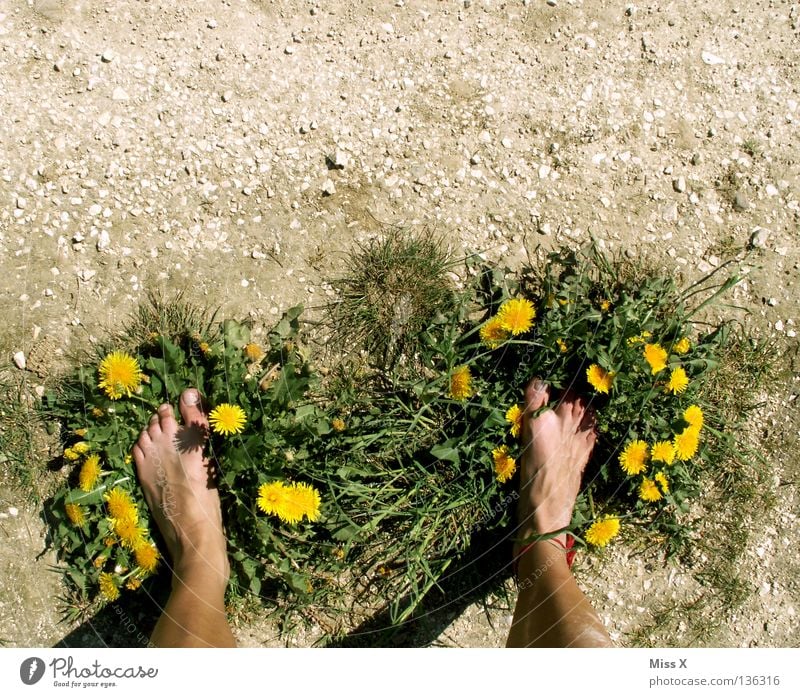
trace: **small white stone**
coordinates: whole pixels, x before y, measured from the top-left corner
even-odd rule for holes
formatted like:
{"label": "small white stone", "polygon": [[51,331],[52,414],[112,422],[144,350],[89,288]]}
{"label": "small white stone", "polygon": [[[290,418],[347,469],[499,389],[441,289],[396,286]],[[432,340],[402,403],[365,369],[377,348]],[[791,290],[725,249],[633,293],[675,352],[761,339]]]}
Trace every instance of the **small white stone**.
{"label": "small white stone", "polygon": [[102,230],[99,235],[96,245],[97,250],[101,252],[107,250],[110,245],[110,236],[107,230]]}
{"label": "small white stone", "polygon": [[501,145],[505,148],[511,148],[513,144],[512,140],[508,137],[505,137],[501,139]]}
{"label": "small white stone", "polygon": [[125,101],[129,99],[129,95],[124,88],[118,86],[113,90],[112,97],[113,101]]}
{"label": "small white stone", "polygon": [[17,197],[16,200],[16,208],[20,210],[24,210],[27,206],[27,201],[28,200],[23,197]]}
{"label": "small white stone", "polygon": [[94,216],[95,216],[99,215],[102,211],[102,206],[98,204],[94,204],[89,207],[88,211],[89,215]]}
{"label": "small white stone", "polygon": [[109,48],[102,53],[101,58],[102,62],[109,63],[115,59],[116,55],[114,51]]}
{"label": "small white stone", "polygon": [[293,47],[291,46],[286,46],[284,49],[284,53],[287,55],[293,55],[295,51]]}
{"label": "small white stone", "polygon": [[323,195],[330,196],[336,193],[335,183],[330,179],[326,179],[326,180],[323,184],[322,191]]}
{"label": "small white stone", "polygon": [[12,517],[17,517],[19,512],[19,511],[16,507],[10,506],[8,509],[8,514]]}
{"label": "small white stone", "polygon": [[232,99],[234,94],[232,90],[226,90],[222,95],[221,97],[223,102],[228,102]]}
{"label": "small white stone", "polygon": [[213,29],[217,28],[218,24],[216,20],[214,19],[210,19],[207,23],[207,27],[211,29]]}
{"label": "small white stone", "polygon": [[770,197],[778,196],[779,192],[778,188],[772,184],[767,184],[765,188],[766,195]]}
{"label": "small white stone", "polygon": [[681,176],[673,180],[672,184],[675,191],[679,193],[682,193],[686,191],[686,182],[685,178]]}
{"label": "small white stone", "polygon": [[26,367],[26,358],[24,352],[18,350],[13,356],[13,362],[20,370],[24,370]]}
{"label": "small white stone", "polygon": [[774,326],[777,331],[783,331],[784,329],[784,324],[782,320],[779,320],[775,322]]}
{"label": "small white stone", "polygon": [[701,58],[704,63],[708,65],[716,65],[725,64],[725,59],[722,58],[712,53],[704,50],[701,54]]}

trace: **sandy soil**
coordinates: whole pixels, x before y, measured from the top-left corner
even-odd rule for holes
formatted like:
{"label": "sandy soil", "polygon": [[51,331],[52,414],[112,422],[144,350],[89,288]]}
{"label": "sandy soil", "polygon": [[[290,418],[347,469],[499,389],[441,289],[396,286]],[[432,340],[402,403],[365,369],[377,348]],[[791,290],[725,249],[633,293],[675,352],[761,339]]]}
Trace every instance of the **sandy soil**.
{"label": "sandy soil", "polygon": [[[800,6],[779,0],[616,3],[542,0],[402,1],[201,0],[189,4],[106,0],[1,0],[0,10],[0,275],[4,319],[0,347],[36,358],[39,341],[57,358],[116,325],[149,289],[175,290],[264,324],[296,302],[318,307],[332,292],[325,280],[340,269],[352,242],[374,235],[386,224],[430,225],[458,251],[477,250],[514,267],[538,246],[584,242],[590,235],[633,258],[650,257],[684,279],[696,278],[748,247],[747,278],[733,293],[750,326],[792,351],[797,347],[800,196],[798,159]],[[796,646],[799,629],[797,482],[797,375],[793,365],[780,389],[769,395],[752,428],[774,444],[776,509],[769,520],[754,520],[751,546],[741,570],[757,590],[742,610],[722,618],[715,644]],[[58,623],[59,577],[50,573],[38,509],[3,486],[0,557],[0,639],[12,645],[118,642],[114,634]],[[578,577],[620,644],[653,620],[664,600],[692,597],[692,573],[620,545],[606,557],[580,563]],[[494,646],[503,644],[511,611],[499,598],[487,609],[471,604],[443,630],[431,619],[426,643],[454,646]],[[237,630],[244,644],[279,643],[268,621]],[[654,641],[679,646],[690,640],[679,629]],[[314,632],[290,640],[309,644]],[[31,390],[43,380],[30,371]]]}

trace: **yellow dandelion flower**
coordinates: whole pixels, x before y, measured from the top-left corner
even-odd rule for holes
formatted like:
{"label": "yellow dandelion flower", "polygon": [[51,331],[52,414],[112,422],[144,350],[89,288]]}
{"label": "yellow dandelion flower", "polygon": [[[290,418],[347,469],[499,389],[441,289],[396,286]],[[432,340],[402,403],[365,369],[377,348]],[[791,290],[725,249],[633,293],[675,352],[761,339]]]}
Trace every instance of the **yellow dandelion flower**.
{"label": "yellow dandelion flower", "polygon": [[101,472],[99,455],[93,454],[86,458],[81,467],[78,478],[80,489],[86,492],[92,491],[98,480]]}
{"label": "yellow dandelion flower", "polygon": [[65,460],[71,461],[75,461],[79,459],[80,455],[76,452],[75,452],[70,446],[63,451],[63,456]]}
{"label": "yellow dandelion flower", "polygon": [[277,481],[275,482],[265,483],[260,486],[258,491],[257,506],[263,512],[269,515],[277,515],[281,517],[279,511],[282,511],[285,502],[287,498],[287,487],[283,482]]}
{"label": "yellow dandelion flower", "polygon": [[142,582],[140,578],[135,576],[126,581],[125,588],[132,591],[136,590],[141,586]]}
{"label": "yellow dandelion flower", "polygon": [[497,316],[500,320],[502,328],[514,335],[524,334],[532,327],[536,314],[535,308],[529,300],[522,298],[515,298],[507,301],[500,307]]}
{"label": "yellow dandelion flower", "polygon": [[103,390],[110,399],[117,400],[124,396],[130,397],[135,390],[140,386],[142,375],[138,361],[132,356],[124,352],[112,352],[101,361],[99,368],[99,378],[98,387]]}
{"label": "yellow dandelion flower", "polygon": [[107,505],[107,509],[111,518],[118,520],[129,520],[135,523],[138,523],[138,509],[128,493],[119,487],[115,487],[103,495]]}
{"label": "yellow dandelion flower", "polygon": [[119,598],[120,592],[113,575],[109,573],[101,573],[99,579],[99,589],[104,598],[110,601],[114,601]]}
{"label": "yellow dandelion flower", "polygon": [[519,436],[522,427],[524,414],[522,409],[517,404],[513,404],[507,411],[505,415],[505,420],[511,424],[510,431],[511,435],[515,438]]}
{"label": "yellow dandelion flower", "polygon": [[240,406],[226,403],[223,403],[214,408],[209,415],[209,422],[213,431],[222,435],[226,436],[239,433],[243,430],[246,423],[246,415],[244,411]]}
{"label": "yellow dandelion flower", "polygon": [[614,516],[607,515],[594,521],[587,530],[584,536],[585,540],[590,544],[596,547],[605,547],[619,533],[620,527],[620,522],[618,518]]}
{"label": "yellow dandelion flower", "polygon": [[206,342],[205,341],[201,341],[198,345],[198,347],[201,352],[204,356],[206,356],[210,355],[211,351],[210,345]]}
{"label": "yellow dandelion flower", "polygon": [[659,472],[655,474],[654,479],[659,485],[664,493],[669,493],[669,483],[668,479],[666,475],[663,471],[659,471]]}
{"label": "yellow dandelion flower", "polygon": [[492,456],[494,463],[494,469],[497,480],[501,483],[508,481],[514,474],[516,470],[516,460],[509,455],[507,446],[504,445],[497,448],[492,451]]}
{"label": "yellow dandelion flower", "polygon": [[559,337],[556,341],[558,348],[561,353],[565,353],[568,351],[568,347],[566,343],[560,338]]}
{"label": "yellow dandelion flower", "polygon": [[138,522],[129,518],[115,519],[111,518],[111,523],[113,531],[119,539],[122,547],[133,551],[137,550],[145,544],[145,536],[146,530],[138,525]]}
{"label": "yellow dandelion flower", "polygon": [[102,568],[105,564],[108,558],[104,555],[99,555],[93,562],[93,566],[98,569]]}
{"label": "yellow dandelion flower", "polygon": [[335,431],[340,432],[344,431],[346,428],[346,424],[344,420],[338,417],[336,417],[331,420],[331,426]]}
{"label": "yellow dandelion flower", "polygon": [[611,308],[611,303],[608,299],[604,299],[599,303],[601,311],[606,312]]}
{"label": "yellow dandelion flower", "polygon": [[116,545],[116,540],[111,536],[107,536],[109,537],[104,538],[103,542],[106,547],[112,547],[115,543]]}
{"label": "yellow dandelion flower", "polygon": [[317,489],[310,485],[305,483],[296,483],[290,489],[290,495],[296,497],[302,511],[302,515],[312,523],[320,518],[321,496]]}
{"label": "yellow dandelion flower", "polygon": [[99,418],[105,415],[102,409],[95,407],[94,406],[91,410],[91,413],[95,418]]}
{"label": "yellow dandelion flower", "polygon": [[261,359],[265,355],[262,349],[257,343],[249,343],[244,346],[243,351],[246,357],[250,360],[255,362]]}
{"label": "yellow dandelion flower", "polygon": [[692,427],[689,427],[679,434],[675,435],[673,442],[676,455],[680,460],[690,460],[696,453],[699,446],[699,430]]}
{"label": "yellow dandelion flower", "polygon": [[673,351],[677,354],[682,355],[686,354],[691,348],[691,342],[687,337],[683,337],[675,343],[673,347]]}
{"label": "yellow dandelion flower", "polygon": [[689,383],[689,379],[685,371],[682,367],[678,366],[671,371],[670,377],[666,387],[666,390],[676,395],[684,392]]}
{"label": "yellow dandelion flower", "polygon": [[343,560],[345,556],[345,551],[341,547],[337,547],[333,549],[332,553],[334,557],[338,560]]}
{"label": "yellow dandelion flower", "polygon": [[160,556],[156,546],[147,542],[136,549],[134,554],[137,565],[144,571],[149,574],[154,572],[157,567]]}
{"label": "yellow dandelion flower", "polygon": [[659,441],[652,446],[651,451],[651,459],[655,462],[661,462],[669,465],[674,461],[675,455],[675,450],[673,444],[668,441]]}
{"label": "yellow dandelion flower", "polygon": [[472,376],[469,367],[465,365],[459,367],[454,370],[450,378],[450,384],[449,395],[454,399],[460,401],[464,400],[472,395],[472,386],[471,388]]}
{"label": "yellow dandelion flower", "polygon": [[649,449],[646,442],[640,440],[636,440],[629,443],[622,452],[619,457],[619,461],[622,468],[628,475],[635,475],[641,473],[645,468]]}
{"label": "yellow dandelion flower", "polygon": [[663,496],[659,488],[653,480],[646,477],[642,481],[639,488],[639,498],[644,501],[653,502],[660,500]]}
{"label": "yellow dandelion flower", "polygon": [[683,418],[690,426],[695,428],[699,431],[704,426],[704,414],[702,409],[697,405],[691,405],[683,412]]}
{"label": "yellow dandelion flower", "polygon": [[481,339],[486,346],[491,349],[495,349],[508,339],[509,333],[504,327],[502,320],[498,315],[488,320],[480,329],[479,333]]}
{"label": "yellow dandelion flower", "polygon": [[658,344],[653,344],[647,343],[644,348],[644,356],[651,369],[651,374],[654,375],[658,373],[666,367],[668,354],[665,349]]}
{"label": "yellow dandelion flower", "polygon": [[86,523],[84,512],[81,506],[78,504],[67,503],[65,506],[65,512],[70,522],[76,526],[81,527]]}
{"label": "yellow dandelion flower", "polygon": [[84,428],[74,429],[73,433],[77,436],[82,438],[86,436],[88,432],[88,429]]}
{"label": "yellow dandelion flower", "polygon": [[591,364],[586,372],[586,376],[590,385],[599,393],[608,394],[614,381],[615,373],[606,371],[597,364]]}
{"label": "yellow dandelion flower", "polygon": [[83,455],[89,452],[90,448],[89,444],[84,441],[81,441],[76,443],[72,446],[72,450],[80,455]]}

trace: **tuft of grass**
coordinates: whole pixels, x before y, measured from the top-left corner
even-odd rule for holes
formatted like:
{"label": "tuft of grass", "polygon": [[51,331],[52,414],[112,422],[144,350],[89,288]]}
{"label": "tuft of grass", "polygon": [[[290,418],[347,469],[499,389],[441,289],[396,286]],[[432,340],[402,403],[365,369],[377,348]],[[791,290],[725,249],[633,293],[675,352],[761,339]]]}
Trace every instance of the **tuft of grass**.
{"label": "tuft of grass", "polygon": [[381,367],[393,366],[401,355],[414,356],[421,332],[437,317],[452,311],[456,301],[452,284],[445,274],[454,263],[441,240],[431,235],[429,231],[415,232],[402,228],[394,228],[378,238],[357,247],[348,263],[348,274],[332,282],[340,297],[330,308],[336,343],[347,352],[355,348],[366,350],[374,362]]}
{"label": "tuft of grass", "polygon": [[215,325],[216,311],[211,312],[208,308],[193,304],[186,300],[184,293],[166,298],[159,293],[151,291],[147,295],[146,300],[138,305],[136,312],[124,326],[122,332],[114,339],[124,345],[135,345],[149,342],[154,336],[159,335],[173,342],[177,342],[183,337],[191,337],[201,335],[209,342],[216,340]]}
{"label": "tuft of grass", "polygon": [[35,417],[35,410],[31,404],[24,377],[20,377],[11,372],[10,368],[0,369],[0,472],[3,481],[21,492],[32,501],[39,501],[36,471],[33,464],[37,462],[34,422],[38,423]]}

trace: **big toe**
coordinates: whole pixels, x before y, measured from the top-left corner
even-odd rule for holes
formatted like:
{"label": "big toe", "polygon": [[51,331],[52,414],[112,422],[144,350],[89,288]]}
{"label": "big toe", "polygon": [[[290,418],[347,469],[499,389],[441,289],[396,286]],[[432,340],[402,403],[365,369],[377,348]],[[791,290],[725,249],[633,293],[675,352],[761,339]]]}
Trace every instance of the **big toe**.
{"label": "big toe", "polygon": [[202,401],[201,396],[198,390],[194,388],[187,388],[181,395],[179,407],[184,425],[188,427],[194,425],[202,429],[208,429],[208,421],[202,407]]}
{"label": "big toe", "polygon": [[526,412],[531,413],[541,408],[547,404],[549,400],[549,386],[543,381],[535,377],[527,387],[525,392],[526,406]]}

